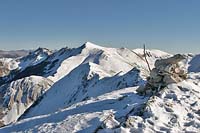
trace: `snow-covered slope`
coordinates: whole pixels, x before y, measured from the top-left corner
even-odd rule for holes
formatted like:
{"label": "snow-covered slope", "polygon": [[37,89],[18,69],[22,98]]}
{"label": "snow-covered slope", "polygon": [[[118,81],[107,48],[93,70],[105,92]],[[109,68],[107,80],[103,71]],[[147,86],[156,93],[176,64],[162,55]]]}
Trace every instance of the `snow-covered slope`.
{"label": "snow-covered slope", "polygon": [[[134,69],[127,73],[123,75],[119,75],[119,74],[111,77],[108,73],[104,72],[102,68],[95,64],[91,63],[87,63],[80,66],[74,70],[67,76],[53,85],[52,87],[47,93],[37,107],[34,108],[29,111],[26,116],[27,117],[37,116],[42,114],[51,113],[57,111],[58,109],[67,107],[73,104],[81,101],[86,100],[92,97],[97,97],[97,96],[123,88],[126,88],[131,86],[135,86],[141,83],[142,81],[139,74],[140,74],[138,69]],[[44,106],[47,105],[52,110],[49,110]]]}
{"label": "snow-covered slope", "polygon": [[[130,123],[131,124],[137,125],[142,124],[146,126],[144,127],[134,126],[130,128],[130,130],[138,132],[139,131],[163,132],[199,132],[200,130],[199,109],[200,87],[187,80],[177,84],[172,84],[168,86],[156,96],[152,97],[148,100],[148,104],[145,108],[144,111],[140,117],[141,121],[138,121]],[[134,117],[129,120],[134,121]],[[133,113],[132,116],[138,115]]]}
{"label": "snow-covered slope", "polygon": [[31,76],[18,80],[14,81],[8,84],[5,84],[0,87],[0,114],[1,114],[0,118],[1,118],[0,122],[0,126],[6,125],[16,121],[25,111],[45,93],[45,91],[49,89],[52,84],[52,82],[42,77],[36,76]]}
{"label": "snow-covered slope", "polygon": [[46,59],[47,59],[50,54],[52,53],[49,49],[43,48],[38,48],[38,49],[34,51],[29,53],[30,54],[20,59],[19,68],[22,71],[28,67],[34,66],[40,63]]}
{"label": "snow-covered slope", "polygon": [[5,132],[17,131],[18,132],[22,131],[25,132],[62,132],[96,132],[94,131],[103,132],[158,132],[192,132],[199,133],[199,87],[187,81],[185,81],[177,85],[173,84],[171,85],[157,96],[151,97],[152,98],[137,95],[135,91],[137,87],[131,87],[117,90],[94,97],[72,105],[66,108],[60,108],[59,110],[52,113],[47,113],[42,115],[36,116],[21,120],[14,125],[9,126],[1,129],[0,131]]}
{"label": "snow-covered slope", "polygon": [[[38,115],[46,113],[54,112],[60,108],[66,107],[75,103],[79,102],[88,98],[97,96],[117,89],[124,88],[132,86],[135,86],[139,84],[139,82],[143,82],[142,77],[145,78],[145,74],[147,73],[147,67],[145,61],[139,57],[135,53],[130,50],[124,48],[120,49],[110,48],[106,48],[94,45],[94,44],[88,42],[75,50],[81,50],[80,53],[75,56],[71,56],[63,61],[54,76],[50,76],[50,78],[55,80],[52,81],[57,81],[48,92],[39,105],[30,111],[34,112],[29,115]],[[58,81],[57,80],[57,76],[60,72],[62,75],[67,74],[64,78]],[[152,56],[152,60],[155,60],[156,58],[160,58],[160,56]],[[45,105],[47,105],[52,109],[50,110],[46,109]],[[168,55],[167,53],[163,53],[164,56]],[[29,117],[28,113],[26,117]],[[69,67],[67,70],[67,65]],[[54,78],[56,76],[56,80]],[[48,98],[51,97],[51,99]]]}
{"label": "snow-covered slope", "polygon": [[189,66],[188,71],[191,72],[200,72],[200,54],[196,55],[191,55],[190,58]]}
{"label": "snow-covered slope", "polygon": [[29,132],[27,131],[44,132],[81,132],[93,132],[100,127],[104,120],[108,118],[112,114],[116,114],[119,119],[125,117],[126,117],[127,112],[128,113],[135,107],[139,104],[146,102],[147,99],[141,96],[135,95],[134,92],[136,88],[127,88],[118,90],[116,91],[112,91],[111,93],[107,93],[103,95],[80,102],[69,107],[70,108],[60,109],[59,111],[49,114],[42,115],[25,119],[20,121],[15,125],[3,128],[0,131],[5,132],[16,131],[21,132],[19,131]]}
{"label": "snow-covered slope", "polygon": [[[189,71],[187,80],[177,84],[171,84],[157,95],[153,97],[147,96],[141,96],[137,94],[135,90],[146,82],[146,78],[149,74],[146,62],[144,58],[143,49],[137,49],[131,50],[124,48],[109,48],[98,46],[89,42],[87,42],[80,47],[71,49],[66,48],[43,55],[32,53],[32,55],[38,55],[33,58],[23,57],[20,63],[25,69],[21,69],[7,85],[24,91],[31,86],[23,87],[25,77],[30,78],[30,77],[41,78],[43,77],[45,81],[41,80],[42,84],[46,82],[53,84],[50,88],[45,89],[46,93],[39,93],[40,100],[35,100],[29,105],[32,107],[22,108],[22,113],[12,118],[13,124],[0,128],[0,132],[10,132],[14,131],[19,132],[187,132],[199,132],[199,116],[200,80],[199,71],[197,65],[199,59],[198,55],[188,55],[188,61],[182,63],[187,66]],[[153,69],[155,60],[171,56],[170,54],[157,50],[147,50],[147,58],[151,67]],[[4,90],[1,100],[7,96],[11,98],[9,86]],[[33,81],[29,81],[34,84],[39,80]],[[22,97],[28,97],[25,92]],[[19,116],[19,120],[15,122]]]}

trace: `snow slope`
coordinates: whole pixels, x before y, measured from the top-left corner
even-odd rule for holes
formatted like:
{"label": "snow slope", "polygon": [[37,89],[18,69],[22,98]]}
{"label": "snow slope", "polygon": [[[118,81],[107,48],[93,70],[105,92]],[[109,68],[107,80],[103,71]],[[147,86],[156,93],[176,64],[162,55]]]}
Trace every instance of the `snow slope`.
{"label": "snow slope", "polygon": [[28,67],[34,66],[40,63],[46,59],[47,59],[48,56],[52,53],[49,49],[43,48],[38,48],[38,49],[34,51],[29,53],[30,54],[26,56],[21,58],[20,61],[19,65],[19,69],[21,69],[21,71],[22,71]]}
{"label": "snow slope", "polygon": [[[42,114],[51,113],[57,111],[58,109],[68,107],[68,106],[73,104],[87,99],[92,97],[96,97],[102,94],[110,92],[118,89],[125,88],[131,86],[135,86],[139,84],[142,82],[140,78],[139,71],[138,69],[133,70],[122,76],[116,75],[112,77],[95,64],[91,63],[87,63],[80,66],[74,70],[66,77],[54,84],[50,90],[47,93],[42,100],[38,105],[38,106],[29,111],[26,116],[27,117],[37,116]],[[52,110],[49,110],[44,106],[47,105]],[[132,79],[129,77],[133,77]]]}
{"label": "snow slope", "polygon": [[[21,120],[14,125],[9,126],[1,129],[0,131],[5,132],[19,131],[28,132],[96,132],[94,131],[103,132],[120,132],[124,131],[129,132],[194,132],[199,133],[199,127],[199,87],[188,81],[183,82],[178,84],[179,85],[173,84],[171,85],[158,96],[152,97],[151,98],[137,95],[135,91],[137,87],[131,87],[112,91],[112,92],[102,94],[102,95],[85,100],[72,105],[69,107],[60,109],[52,113],[47,113],[42,115],[36,116]],[[148,106],[145,105],[148,103]]]}
{"label": "snow slope", "polygon": [[[62,62],[69,62],[70,66],[69,70],[65,69],[61,63],[61,65],[54,77],[61,69],[62,73],[68,73],[65,77],[55,83],[47,93],[39,105],[29,112],[33,112],[26,115],[26,117],[31,117],[29,116],[37,115],[54,112],[60,108],[66,107],[75,103],[79,102],[88,98],[97,96],[104,93],[110,92],[110,91],[125,87],[135,86],[139,84],[139,82],[143,82],[142,77],[144,78],[144,73],[146,73],[147,69],[146,63],[139,57],[131,51],[127,49],[104,48],[104,47],[97,46],[88,42],[77,49],[81,49],[81,52],[75,56],[71,56],[72,60],[68,58]],[[52,109],[50,110],[46,109],[45,105],[47,105]],[[77,68],[76,59],[80,63]],[[155,57],[153,56],[152,60],[159,57],[161,56]],[[131,71],[134,67],[138,68]],[[140,61],[140,64],[136,63]],[[74,69],[71,71],[72,67]],[[166,53],[163,55],[167,55]],[[65,67],[69,65],[65,65]]]}
{"label": "snow slope", "polygon": [[37,116],[22,120],[11,128],[7,127],[6,128],[2,128],[0,131],[8,132],[15,131],[19,132],[22,131],[26,132],[30,131],[35,132],[79,132],[77,131],[86,132],[93,132],[102,124],[103,120],[107,118],[110,114],[115,114],[119,119],[123,117],[136,106],[139,104],[143,103],[147,100],[143,97],[136,95],[133,93],[135,89],[136,88],[125,88],[127,89],[123,89],[102,95],[98,97],[92,98],[89,100],[84,101],[73,105],[68,108],[62,109],[56,112],[48,114]]}
{"label": "snow slope", "polygon": [[6,125],[16,121],[26,110],[44,94],[47,89],[51,87],[52,82],[42,77],[36,76],[32,76],[14,81],[8,84],[2,85],[0,88],[0,111],[1,117],[0,115],[1,120],[0,121],[0,125]]}
{"label": "snow slope", "polygon": [[191,72],[200,72],[200,54],[196,55],[193,55],[192,58],[190,56],[190,62],[188,63],[189,65],[188,71]]}

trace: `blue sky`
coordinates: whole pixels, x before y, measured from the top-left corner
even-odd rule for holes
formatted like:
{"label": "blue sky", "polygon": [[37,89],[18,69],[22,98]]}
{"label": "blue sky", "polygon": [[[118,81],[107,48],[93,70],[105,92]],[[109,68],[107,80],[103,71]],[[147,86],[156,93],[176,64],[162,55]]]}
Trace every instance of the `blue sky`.
{"label": "blue sky", "polygon": [[144,42],[148,48],[152,48],[164,50],[170,52],[188,52],[199,53],[200,49],[200,0],[5,0],[0,2],[0,49],[4,49],[8,50],[13,49],[32,49],[40,46],[55,49],[67,46],[72,47],[76,47],[87,41],[93,42],[99,45],[111,47],[122,47],[133,48],[142,47]]}

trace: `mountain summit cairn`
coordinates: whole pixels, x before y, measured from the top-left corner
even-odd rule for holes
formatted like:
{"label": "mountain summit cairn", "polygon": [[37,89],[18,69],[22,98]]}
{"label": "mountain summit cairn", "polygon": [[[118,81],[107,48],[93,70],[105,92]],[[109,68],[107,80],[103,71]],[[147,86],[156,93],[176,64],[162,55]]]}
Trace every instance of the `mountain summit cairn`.
{"label": "mountain summit cairn", "polygon": [[142,86],[137,89],[137,92],[141,94],[151,94],[158,91],[162,88],[168,85],[168,84],[181,82],[182,81],[187,78],[187,73],[185,69],[184,71],[184,67],[181,66],[181,61],[185,60],[186,58],[185,56],[180,54],[177,54],[172,57],[169,58],[156,60],[155,64],[155,68],[154,68],[151,70],[150,75],[147,79],[147,82],[145,86]]}

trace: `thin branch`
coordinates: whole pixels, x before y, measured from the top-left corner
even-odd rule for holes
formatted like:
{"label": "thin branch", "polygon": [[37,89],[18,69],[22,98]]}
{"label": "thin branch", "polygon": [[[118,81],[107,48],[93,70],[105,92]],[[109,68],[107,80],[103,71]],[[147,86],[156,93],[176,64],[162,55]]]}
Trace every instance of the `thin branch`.
{"label": "thin branch", "polygon": [[133,50],[129,50],[136,55],[142,60],[146,62],[141,55],[140,55],[134,51]]}
{"label": "thin branch", "polygon": [[148,67],[149,71],[150,73],[151,71],[151,69],[148,61],[146,56],[146,52],[145,43],[143,47],[144,49],[144,57]]}

